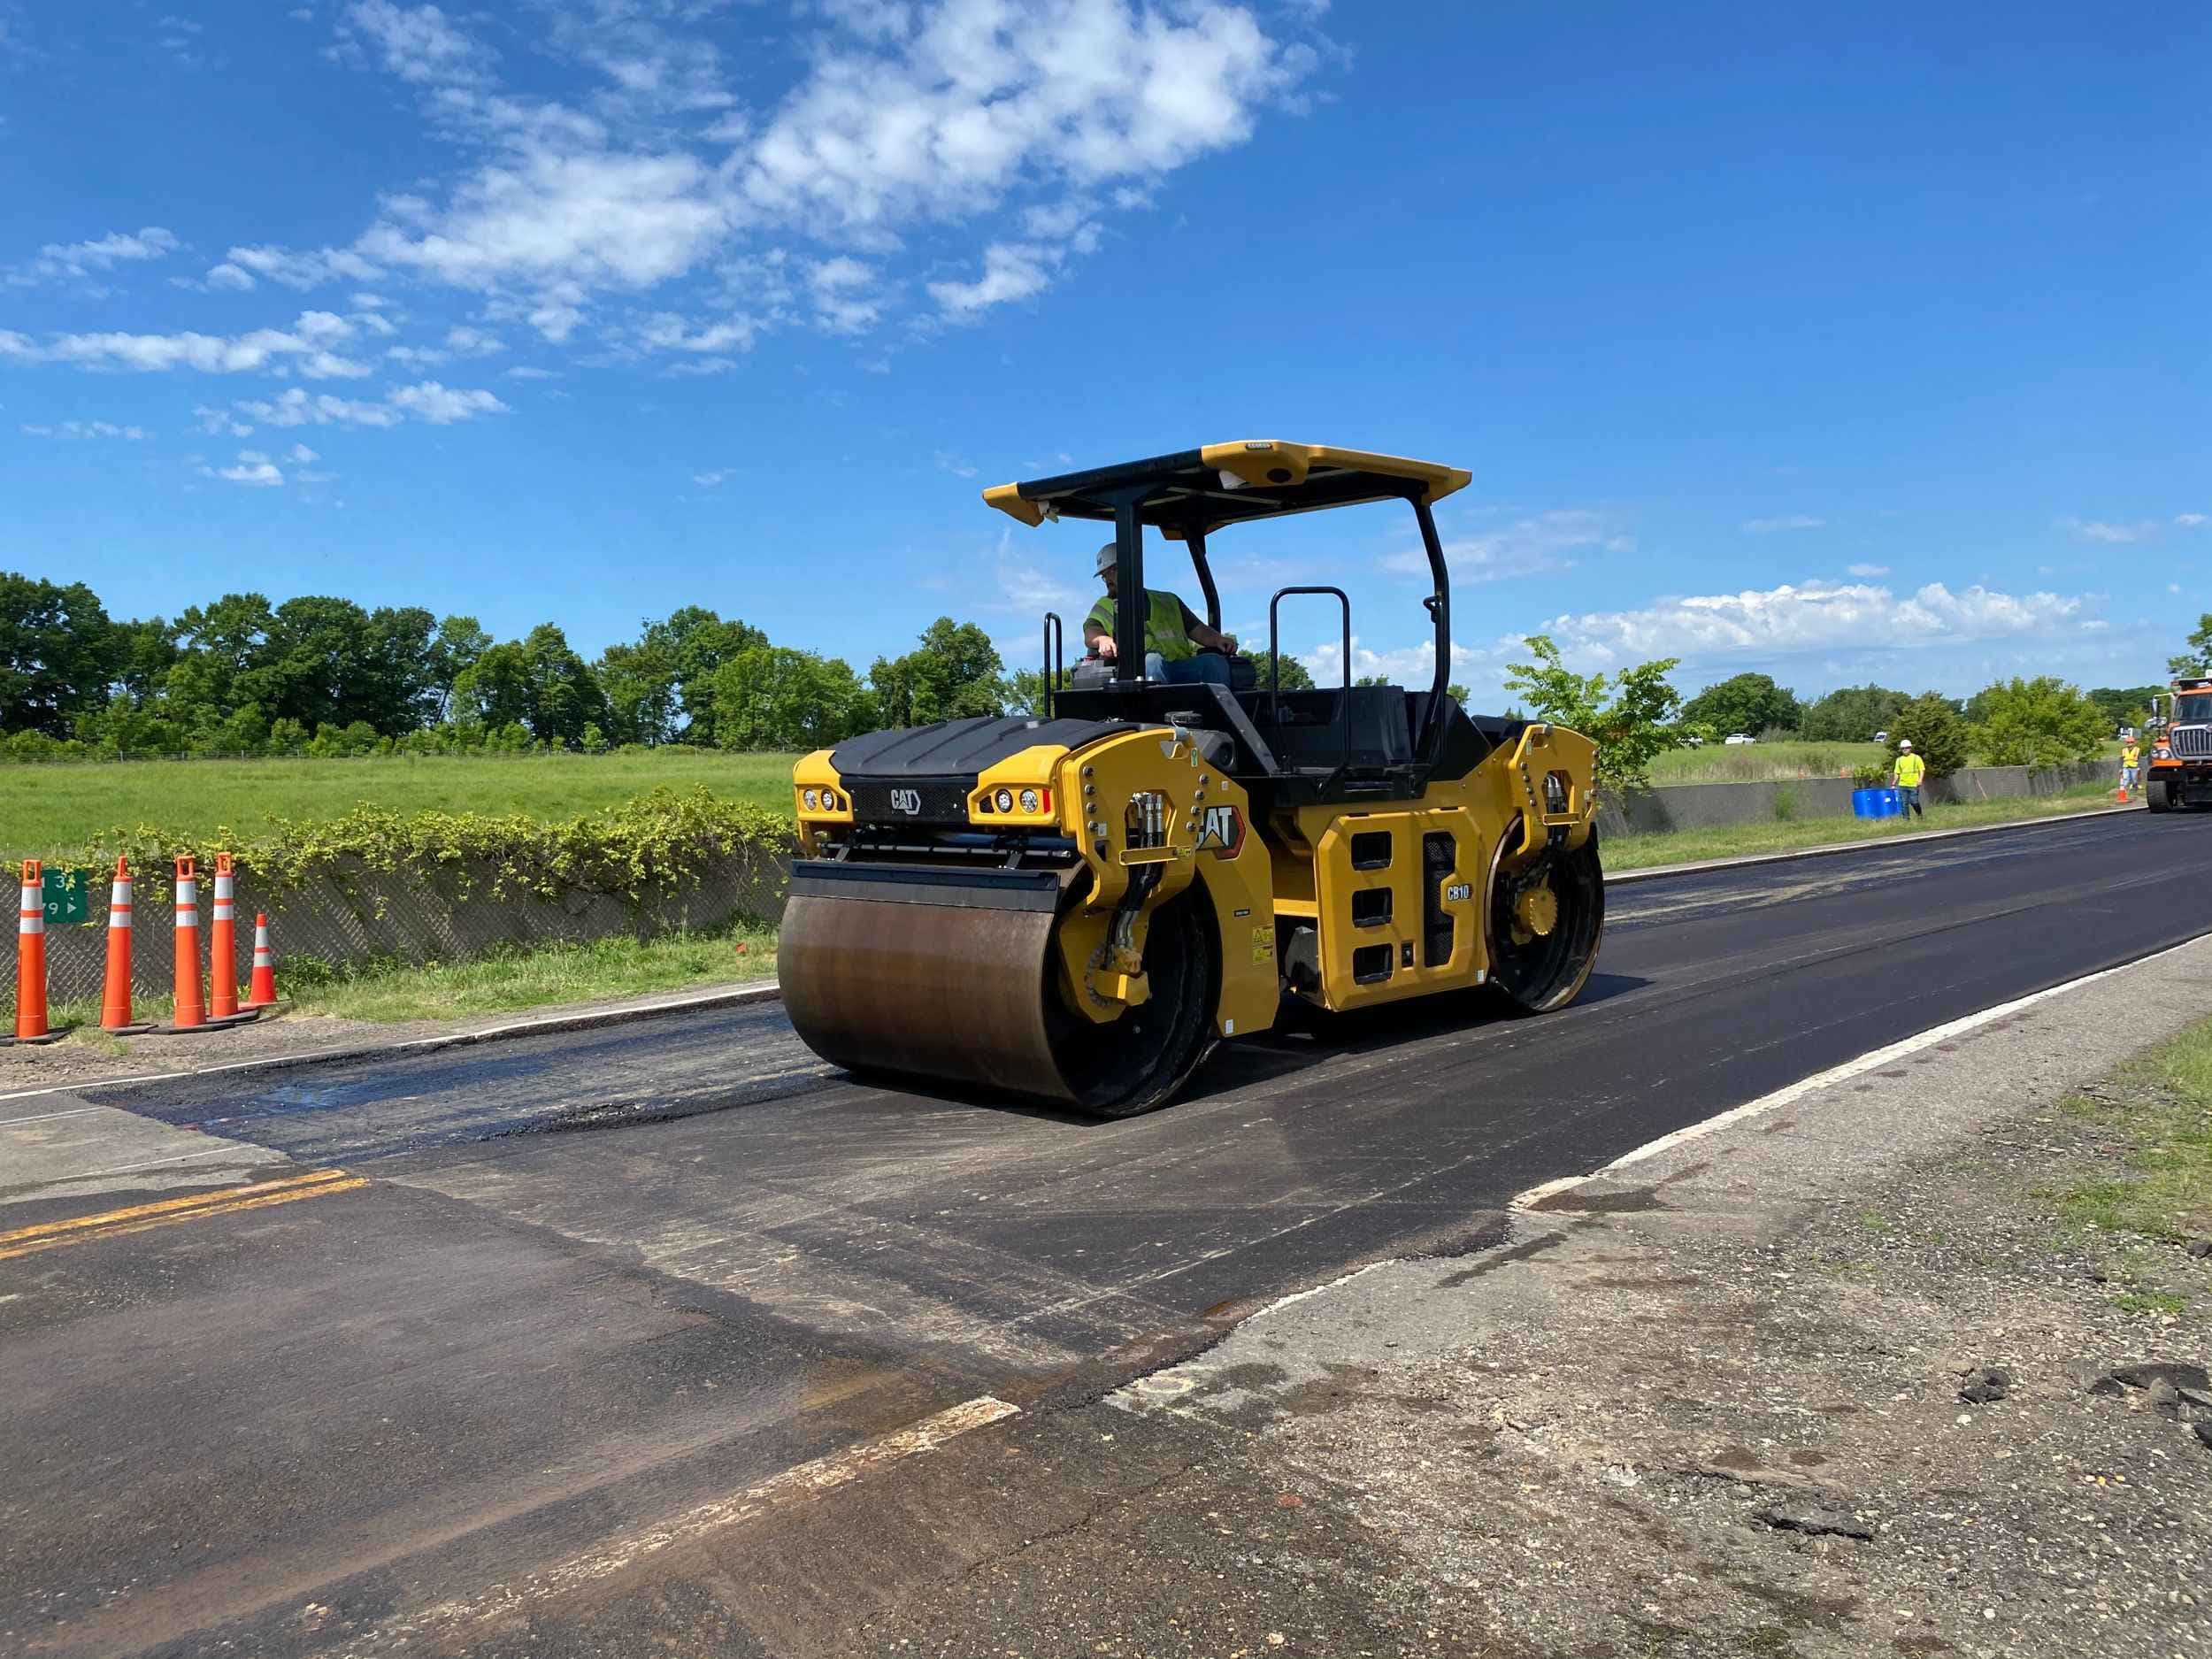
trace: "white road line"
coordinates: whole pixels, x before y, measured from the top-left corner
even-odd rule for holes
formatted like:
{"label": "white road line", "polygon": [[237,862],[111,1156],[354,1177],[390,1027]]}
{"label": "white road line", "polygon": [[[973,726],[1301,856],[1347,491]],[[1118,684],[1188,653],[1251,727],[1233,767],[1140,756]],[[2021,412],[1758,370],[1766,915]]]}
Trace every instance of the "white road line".
{"label": "white road line", "polygon": [[639,1561],[794,1502],[820,1496],[886,1465],[934,1450],[962,1435],[1019,1413],[1018,1407],[986,1394],[958,1404],[902,1430],[787,1470],[732,1497],[707,1502],[656,1526],[622,1536],[510,1584],[496,1585],[471,1598],[442,1602],[371,1632],[339,1651],[339,1658],[410,1647],[428,1630],[449,1631],[512,1613],[533,1603],[572,1593],[623,1571]]}
{"label": "white road line", "polygon": [[2156,961],[2200,941],[2195,938],[2131,962],[2083,976],[1928,1029],[1643,1144],[1591,1173],[1555,1179],[1525,1189],[1509,1201],[1509,1209],[1527,1211],[1546,1199],[1741,1122],[1769,1113],[1816,1092],[1880,1068],[1948,1039],[1979,1028],[2037,1003]]}
{"label": "white road line", "polygon": [[19,1118],[0,1118],[0,1130],[22,1125],[41,1123],[74,1116],[92,1114],[110,1109],[89,1106]]}

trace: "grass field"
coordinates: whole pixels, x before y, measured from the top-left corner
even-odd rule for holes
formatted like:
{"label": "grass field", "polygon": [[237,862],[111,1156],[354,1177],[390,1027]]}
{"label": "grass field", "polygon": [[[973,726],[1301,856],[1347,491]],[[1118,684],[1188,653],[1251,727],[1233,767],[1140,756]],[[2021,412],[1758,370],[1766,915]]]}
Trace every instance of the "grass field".
{"label": "grass field", "polygon": [[1668,751],[1653,761],[1650,771],[1654,784],[1761,781],[1819,777],[1833,778],[1856,766],[1886,763],[1886,748],[1878,743],[1774,742],[1733,747],[1716,745]]}
{"label": "grass field", "polygon": [[[1836,778],[1863,765],[1887,764],[1888,752],[1885,745],[1872,743],[1783,741],[1733,747],[1714,745],[1669,751],[1655,758],[1649,770],[1655,785],[1781,780],[1809,778]],[[2105,752],[2116,765],[2120,747],[2116,741],[2107,745]],[[1969,757],[1970,764],[1986,764],[1979,757]]]}
{"label": "grass field", "polygon": [[1955,805],[1928,804],[1924,819],[1910,822],[1897,818],[1865,819],[1848,817],[1753,823],[1664,833],[1617,836],[1603,842],[1604,867],[1614,872],[1848,842],[1909,839],[1929,831],[2021,821],[2087,810],[2112,800],[2112,790],[2102,783],[2081,785],[2055,796],[2006,798]]}
{"label": "grass field", "polygon": [[225,825],[248,836],[262,830],[268,817],[312,820],[336,818],[364,803],[395,810],[519,811],[541,818],[557,818],[618,803],[662,785],[685,788],[703,783],[718,795],[788,810],[791,756],[685,750],[618,756],[428,757],[356,760],[159,761],[0,767],[0,858],[46,856],[76,847],[104,830],[149,825],[190,835],[209,834]]}

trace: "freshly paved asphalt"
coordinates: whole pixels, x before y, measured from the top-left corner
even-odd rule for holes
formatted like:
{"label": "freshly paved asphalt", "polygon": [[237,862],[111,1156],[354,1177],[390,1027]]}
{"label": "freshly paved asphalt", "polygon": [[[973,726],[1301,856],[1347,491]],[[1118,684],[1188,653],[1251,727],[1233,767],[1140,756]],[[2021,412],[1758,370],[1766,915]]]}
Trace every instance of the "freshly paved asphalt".
{"label": "freshly paved asphalt", "polygon": [[[1247,1310],[1383,1255],[1463,1251],[1498,1239],[1509,1195],[1930,1025],[2212,931],[2212,821],[2141,814],[1617,887],[1600,971],[1577,1007],[1538,1020],[1502,1019],[1479,997],[1296,1027],[1223,1048],[1187,1100],[1155,1117],[1112,1124],[860,1084],[811,1062],[772,1004],[372,1062],[106,1090],[89,1104],[281,1151],[297,1163],[249,1169],[260,1181],[336,1166],[367,1184],[152,1225],[104,1225],[0,1265],[0,1648],[55,1654],[427,1651],[836,1653],[868,1650],[876,1617],[1190,1464],[1171,1423],[1130,1431],[1104,1455],[1082,1405],[1127,1376],[1195,1351]],[[706,1541],[651,1543],[657,1523],[982,1394],[1022,1407],[1021,1416]],[[132,1195],[19,1186],[0,1167],[0,1234],[132,1203]]]}

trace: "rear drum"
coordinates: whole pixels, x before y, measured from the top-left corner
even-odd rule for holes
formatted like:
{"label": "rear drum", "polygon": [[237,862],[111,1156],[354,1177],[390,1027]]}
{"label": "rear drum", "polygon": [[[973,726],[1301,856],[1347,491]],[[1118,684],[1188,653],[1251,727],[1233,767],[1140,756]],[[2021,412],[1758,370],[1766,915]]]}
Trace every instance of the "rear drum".
{"label": "rear drum", "polygon": [[1517,869],[1525,869],[1532,857],[1513,857],[1522,841],[1517,818],[1506,830],[1493,864],[1485,920],[1492,983],[1515,1010],[1534,1013],[1565,1006],[1579,994],[1594,969],[1604,927],[1604,885],[1595,827],[1581,847],[1555,859],[1542,887],[1517,896],[1511,879]]}

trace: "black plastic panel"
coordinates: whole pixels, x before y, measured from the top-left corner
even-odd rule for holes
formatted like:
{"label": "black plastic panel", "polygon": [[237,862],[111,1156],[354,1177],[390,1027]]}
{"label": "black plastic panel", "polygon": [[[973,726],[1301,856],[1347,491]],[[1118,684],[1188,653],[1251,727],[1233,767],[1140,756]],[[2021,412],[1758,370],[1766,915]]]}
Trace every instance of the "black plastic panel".
{"label": "black plastic panel", "polygon": [[1423,837],[1423,965],[1431,969],[1448,964],[1455,945],[1455,922],[1453,913],[1445,907],[1443,889],[1451,879],[1456,862],[1455,838],[1448,831],[1432,831]]}
{"label": "black plastic panel", "polygon": [[1356,983],[1367,984],[1387,980],[1394,972],[1394,949],[1389,942],[1356,949],[1352,956],[1353,975]]}
{"label": "black plastic panel", "polygon": [[1388,925],[1392,917],[1392,891],[1386,888],[1356,889],[1350,895],[1351,919],[1355,927],[1372,927]]}
{"label": "black plastic panel", "polygon": [[1355,870],[1367,871],[1389,868],[1393,858],[1394,836],[1390,831],[1372,831],[1355,833],[1351,841],[1351,863]]}

